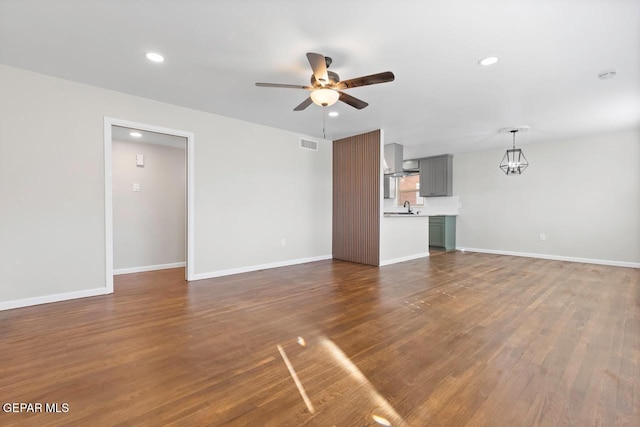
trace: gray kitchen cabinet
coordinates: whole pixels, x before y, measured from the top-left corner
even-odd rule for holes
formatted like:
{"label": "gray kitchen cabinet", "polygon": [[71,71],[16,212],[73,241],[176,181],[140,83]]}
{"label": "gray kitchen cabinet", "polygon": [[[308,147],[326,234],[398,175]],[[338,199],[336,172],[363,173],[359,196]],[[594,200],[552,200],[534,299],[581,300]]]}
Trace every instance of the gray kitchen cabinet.
{"label": "gray kitchen cabinet", "polygon": [[429,219],[429,246],[443,248],[448,251],[452,251],[455,250],[456,230],[456,216],[431,216]]}
{"label": "gray kitchen cabinet", "polygon": [[420,159],[420,196],[426,197],[452,196],[452,182],[453,170],[452,155],[443,155]]}

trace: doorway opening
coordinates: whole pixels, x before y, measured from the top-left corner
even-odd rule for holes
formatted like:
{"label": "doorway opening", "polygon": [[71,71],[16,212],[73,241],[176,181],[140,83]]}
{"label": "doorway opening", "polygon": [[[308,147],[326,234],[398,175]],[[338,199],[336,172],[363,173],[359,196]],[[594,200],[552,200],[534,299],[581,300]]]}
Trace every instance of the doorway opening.
{"label": "doorway opening", "polygon": [[185,266],[185,280],[192,280],[194,273],[194,194],[193,190],[194,176],[194,133],[106,117],[104,121],[105,171],[105,215],[106,245],[105,256],[107,292],[113,293],[113,275]]}

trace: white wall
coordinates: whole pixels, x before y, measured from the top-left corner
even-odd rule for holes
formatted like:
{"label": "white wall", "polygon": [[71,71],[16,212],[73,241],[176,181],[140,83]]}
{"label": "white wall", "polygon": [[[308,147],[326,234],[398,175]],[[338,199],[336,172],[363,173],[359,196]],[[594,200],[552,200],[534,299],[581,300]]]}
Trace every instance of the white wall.
{"label": "white wall", "polygon": [[[114,270],[126,270],[185,262],[186,246],[186,140],[181,148],[145,143],[121,141],[114,140],[112,146],[112,171],[114,262]],[[136,154],[144,155],[144,167],[136,166]],[[140,184],[140,191],[133,192],[133,183]]]}
{"label": "white wall", "polygon": [[[245,267],[331,255],[331,143],[321,140],[317,153],[299,148],[299,135],[289,132],[76,83],[0,65],[0,209],[0,303],[105,288],[104,140],[103,131],[105,116],[195,133],[195,272],[203,277],[211,273]],[[287,247],[280,246],[281,237],[287,238]]]}
{"label": "white wall", "polygon": [[[629,131],[580,139],[528,145],[522,148],[531,165],[521,176],[506,176],[498,167],[505,151],[492,151],[460,154],[454,155],[454,193],[459,196],[461,207],[457,223],[457,247],[555,256],[622,263],[640,263],[640,131]],[[546,235],[546,241],[539,240],[540,232]]]}

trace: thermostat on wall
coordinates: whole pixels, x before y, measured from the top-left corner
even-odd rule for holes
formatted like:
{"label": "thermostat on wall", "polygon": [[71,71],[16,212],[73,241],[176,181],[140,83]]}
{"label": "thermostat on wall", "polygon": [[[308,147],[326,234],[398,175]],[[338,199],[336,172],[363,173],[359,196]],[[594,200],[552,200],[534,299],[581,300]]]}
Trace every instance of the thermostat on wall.
{"label": "thermostat on wall", "polygon": [[143,154],[136,154],[136,166],[143,167],[144,167],[144,158]]}

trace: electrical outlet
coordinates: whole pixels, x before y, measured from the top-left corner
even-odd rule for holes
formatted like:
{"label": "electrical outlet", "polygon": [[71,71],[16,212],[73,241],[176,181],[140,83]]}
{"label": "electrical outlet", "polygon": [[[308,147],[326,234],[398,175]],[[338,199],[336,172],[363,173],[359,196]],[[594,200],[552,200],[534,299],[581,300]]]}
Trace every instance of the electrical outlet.
{"label": "electrical outlet", "polygon": [[540,241],[545,241],[546,239],[546,234],[544,233],[540,233],[539,237]]}
{"label": "electrical outlet", "polygon": [[135,192],[139,192],[140,190],[140,184],[138,183],[134,183],[133,186],[133,191]]}

